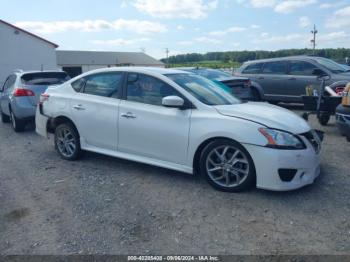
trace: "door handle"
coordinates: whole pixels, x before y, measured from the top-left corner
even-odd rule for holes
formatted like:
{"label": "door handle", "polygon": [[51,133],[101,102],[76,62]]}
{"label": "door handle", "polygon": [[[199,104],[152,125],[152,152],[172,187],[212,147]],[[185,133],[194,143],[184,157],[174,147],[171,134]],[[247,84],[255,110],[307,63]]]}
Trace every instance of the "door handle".
{"label": "door handle", "polygon": [[78,110],[85,110],[85,108],[81,105],[76,105],[72,107],[75,109]]}
{"label": "door handle", "polygon": [[122,117],[130,119],[128,118],[132,119],[135,119],[136,117],[133,113],[129,112],[125,113],[122,113],[121,116]]}
{"label": "door handle", "polygon": [[263,77],[258,77],[258,79],[262,80],[266,78]]}

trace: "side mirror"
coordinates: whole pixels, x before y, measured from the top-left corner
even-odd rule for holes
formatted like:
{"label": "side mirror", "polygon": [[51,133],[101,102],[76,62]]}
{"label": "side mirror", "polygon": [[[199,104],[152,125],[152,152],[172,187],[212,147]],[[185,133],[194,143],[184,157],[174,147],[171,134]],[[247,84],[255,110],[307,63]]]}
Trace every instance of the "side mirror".
{"label": "side mirror", "polygon": [[312,75],[314,75],[318,77],[321,77],[328,76],[328,74],[322,70],[317,68],[312,71]]}
{"label": "side mirror", "polygon": [[182,97],[174,96],[167,96],[162,99],[162,105],[166,107],[179,108],[183,107],[184,105],[184,99],[180,98]]}

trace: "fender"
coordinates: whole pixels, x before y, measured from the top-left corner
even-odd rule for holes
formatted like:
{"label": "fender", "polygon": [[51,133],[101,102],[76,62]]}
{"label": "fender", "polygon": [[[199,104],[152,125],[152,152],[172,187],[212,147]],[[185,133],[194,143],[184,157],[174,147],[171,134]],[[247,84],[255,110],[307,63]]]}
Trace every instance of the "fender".
{"label": "fender", "polygon": [[259,93],[262,100],[263,101],[265,101],[265,94],[263,89],[259,83],[254,81],[251,81],[251,87],[256,89]]}

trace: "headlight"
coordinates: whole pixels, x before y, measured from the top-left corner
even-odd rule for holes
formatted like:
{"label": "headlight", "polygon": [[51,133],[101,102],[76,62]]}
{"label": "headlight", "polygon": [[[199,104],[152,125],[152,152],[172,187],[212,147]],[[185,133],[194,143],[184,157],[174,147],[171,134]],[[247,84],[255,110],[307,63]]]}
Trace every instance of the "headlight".
{"label": "headlight", "polygon": [[305,149],[306,147],[302,140],[296,136],[287,132],[282,131],[273,129],[265,128],[260,128],[259,130],[262,135],[266,138],[268,142],[266,146],[274,148],[285,149]]}

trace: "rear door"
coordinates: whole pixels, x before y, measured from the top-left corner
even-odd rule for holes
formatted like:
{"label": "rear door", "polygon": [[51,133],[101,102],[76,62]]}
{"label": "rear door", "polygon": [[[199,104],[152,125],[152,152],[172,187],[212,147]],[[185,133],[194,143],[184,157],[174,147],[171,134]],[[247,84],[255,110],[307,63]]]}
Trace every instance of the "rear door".
{"label": "rear door", "polygon": [[288,73],[289,77],[287,83],[286,82],[285,94],[301,101],[301,95],[305,95],[305,88],[310,85],[317,87],[320,84],[317,79],[312,73],[314,69],[317,69],[317,67],[311,63],[305,61],[291,60],[289,63],[289,68]]}
{"label": "rear door", "polygon": [[265,62],[261,74],[258,79],[258,80],[264,91],[265,96],[268,100],[277,101],[285,101],[287,100],[285,96],[286,94],[285,90],[286,88],[286,83],[289,77],[287,74],[287,61],[275,61],[271,62]]}
{"label": "rear door", "polygon": [[124,72],[109,72],[107,73],[99,73],[88,76],[82,79],[79,79],[72,83],[72,87],[78,92],[71,98],[70,105],[72,114],[80,135],[83,142],[90,146],[96,147],[100,149],[115,150],[117,149],[118,130],[118,107],[120,102],[119,98],[121,94],[124,77]]}

